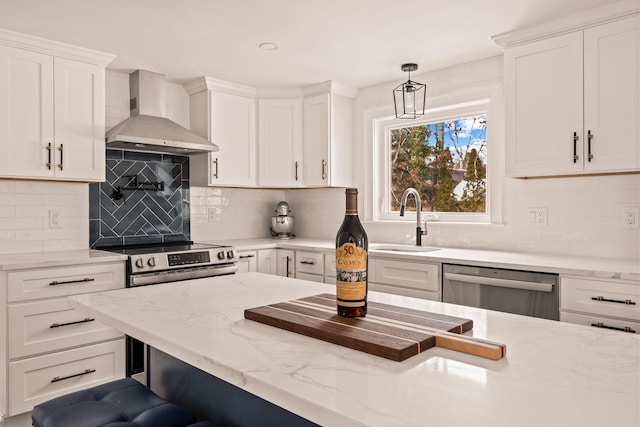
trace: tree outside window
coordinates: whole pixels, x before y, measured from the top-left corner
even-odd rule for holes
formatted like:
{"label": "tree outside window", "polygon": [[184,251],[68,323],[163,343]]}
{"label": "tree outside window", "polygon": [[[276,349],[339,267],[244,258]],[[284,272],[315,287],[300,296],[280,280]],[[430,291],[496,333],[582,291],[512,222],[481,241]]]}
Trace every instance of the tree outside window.
{"label": "tree outside window", "polygon": [[479,115],[390,130],[390,151],[391,183],[390,212],[399,211],[401,197],[404,190],[409,187],[415,188],[421,196],[423,211],[453,213],[457,212],[474,213],[486,213],[486,170],[487,162],[486,151],[487,115]]}

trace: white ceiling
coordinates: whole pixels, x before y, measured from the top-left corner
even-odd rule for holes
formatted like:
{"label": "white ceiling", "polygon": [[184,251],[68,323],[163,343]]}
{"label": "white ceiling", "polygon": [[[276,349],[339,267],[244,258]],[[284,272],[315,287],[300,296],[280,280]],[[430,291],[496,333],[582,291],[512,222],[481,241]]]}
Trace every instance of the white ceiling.
{"label": "white ceiling", "polygon": [[[359,88],[390,81],[407,79],[400,69],[402,62],[417,62],[421,73],[500,54],[500,49],[489,39],[493,35],[525,27],[610,3],[616,0],[181,0],[0,0],[0,27],[115,54],[117,58],[109,68],[120,71],[143,69],[167,74],[169,81],[183,83],[203,75],[256,87],[300,87],[329,80]],[[259,50],[258,43],[276,42],[281,47],[274,51]]]}

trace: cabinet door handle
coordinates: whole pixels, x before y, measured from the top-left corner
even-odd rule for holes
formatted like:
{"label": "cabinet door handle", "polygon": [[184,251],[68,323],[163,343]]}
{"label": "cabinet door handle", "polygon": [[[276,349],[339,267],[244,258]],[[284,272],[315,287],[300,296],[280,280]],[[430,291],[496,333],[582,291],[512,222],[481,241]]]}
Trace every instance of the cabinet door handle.
{"label": "cabinet door handle", "polygon": [[295,161],[295,181],[298,181],[298,161]]}
{"label": "cabinet door handle", "polygon": [[313,261],[300,261],[301,264],[311,265],[315,265],[315,262]]}
{"label": "cabinet door handle", "polygon": [[577,153],[577,142],[579,139],[579,135],[578,137],[577,132],[573,132],[573,139],[572,137],[573,143],[573,163],[577,163],[577,160],[579,160],[579,156]]}
{"label": "cabinet door handle", "polygon": [[322,180],[324,180],[326,179],[325,168],[327,163],[323,158],[322,163]]}
{"label": "cabinet door handle", "polygon": [[213,173],[213,177],[216,179],[218,179],[218,158],[215,158],[214,162],[213,160],[213,164],[215,165],[215,172]]}
{"label": "cabinet door handle", "polygon": [[63,170],[63,144],[60,144],[59,148],[58,146],[58,150],[60,153],[60,163],[56,166],[58,166],[60,170]]}
{"label": "cabinet door handle", "polygon": [[52,152],[51,154],[52,148],[52,144],[53,143],[49,142],[46,148],[48,152],[48,161],[46,164],[47,168],[50,170],[51,170],[52,164]]}
{"label": "cabinet door handle", "polygon": [[63,377],[59,377],[57,376],[53,378],[50,382],[53,383],[68,379],[73,378],[80,376],[85,375],[96,372],[96,370],[94,369],[86,369],[82,372]]}
{"label": "cabinet door handle", "polygon": [[288,256],[286,256],[286,277],[290,277],[289,265],[290,261],[290,257]]}
{"label": "cabinet door handle", "polygon": [[587,135],[588,151],[588,153],[587,158],[589,163],[593,159],[593,155],[591,152],[591,141],[593,137],[593,135],[589,129]]}
{"label": "cabinet door handle", "polygon": [[255,257],[255,255],[251,254],[247,255],[243,255],[239,256],[240,259],[251,258]]}
{"label": "cabinet door handle", "polygon": [[620,331],[630,333],[636,333],[636,331],[630,327],[628,326],[622,327],[618,327],[610,326],[606,325],[601,322],[596,322],[598,323],[591,323],[591,326],[594,327],[607,329]]}
{"label": "cabinet door handle", "polygon": [[70,284],[88,282],[95,281],[95,279],[93,278],[84,278],[84,279],[65,281],[53,281],[49,283],[50,286],[54,286],[66,284]]}
{"label": "cabinet door handle", "polygon": [[629,305],[636,305],[636,302],[632,301],[631,299],[619,300],[609,299],[605,298],[602,296],[599,296],[595,297],[591,297],[591,300],[597,301],[608,302]]}
{"label": "cabinet door handle", "polygon": [[91,322],[96,320],[93,318],[85,318],[85,319],[77,321],[62,323],[54,323],[50,325],[50,328],[55,328],[72,325]]}

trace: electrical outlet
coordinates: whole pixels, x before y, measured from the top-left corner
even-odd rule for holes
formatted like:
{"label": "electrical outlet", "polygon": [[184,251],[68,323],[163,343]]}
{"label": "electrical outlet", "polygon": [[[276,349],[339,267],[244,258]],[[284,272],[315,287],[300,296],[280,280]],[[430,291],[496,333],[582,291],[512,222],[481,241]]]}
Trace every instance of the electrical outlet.
{"label": "electrical outlet", "polygon": [[61,227],[61,223],[60,212],[56,210],[50,210],[49,213],[49,227],[52,228],[59,228]]}
{"label": "electrical outlet", "polygon": [[209,207],[207,211],[208,217],[208,222],[215,222],[219,220],[220,220],[220,213],[218,208],[214,207]]}
{"label": "electrical outlet", "polygon": [[547,207],[539,207],[537,208],[528,208],[529,214],[529,224],[533,226],[542,227],[547,227]]}
{"label": "electrical outlet", "polygon": [[624,207],[624,224],[625,228],[638,228],[638,211],[639,211],[638,207]]}

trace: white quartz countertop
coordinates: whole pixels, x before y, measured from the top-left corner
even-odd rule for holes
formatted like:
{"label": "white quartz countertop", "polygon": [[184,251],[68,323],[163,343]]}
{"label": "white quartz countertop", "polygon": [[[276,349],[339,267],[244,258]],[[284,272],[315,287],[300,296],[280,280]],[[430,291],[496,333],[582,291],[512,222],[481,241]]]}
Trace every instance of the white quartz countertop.
{"label": "white quartz countertop", "polygon": [[[407,260],[449,263],[545,272],[569,275],[640,281],[640,259],[621,259],[602,257],[579,257],[487,250],[451,248],[438,248],[432,251],[424,252],[412,252],[382,251],[374,248],[382,246],[403,246],[370,242],[370,254],[375,256]],[[332,241],[308,239],[298,239],[282,240],[266,239],[249,239],[225,241],[224,243],[233,245],[238,250],[244,250],[278,248],[286,249],[322,251],[330,252],[334,250],[336,244]]]}
{"label": "white quartz countertop", "polygon": [[211,374],[323,426],[492,426],[600,426],[637,427],[640,423],[640,336],[558,322],[373,292],[370,300],[469,318],[474,321],[473,336],[507,344],[507,356],[497,362],[440,348],[434,348],[401,362],[395,362],[244,319],[244,309],[334,291],[329,285],[256,273],[234,275],[71,296],[71,305],[93,317]]}
{"label": "white quartz countertop", "polygon": [[40,252],[17,254],[12,254],[0,255],[0,271],[7,271],[21,269],[51,267],[86,264],[104,262],[125,261],[128,256],[111,252],[91,249],[80,249],[78,250],[70,250],[51,252]]}

